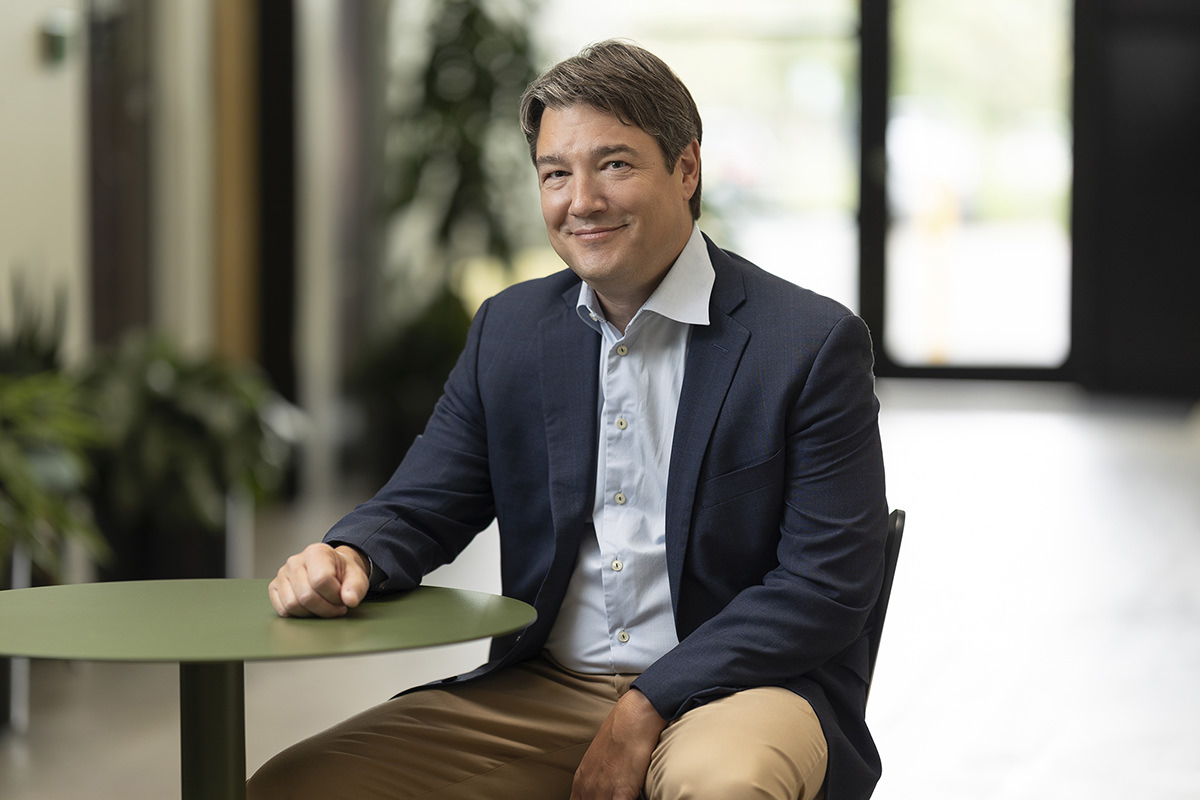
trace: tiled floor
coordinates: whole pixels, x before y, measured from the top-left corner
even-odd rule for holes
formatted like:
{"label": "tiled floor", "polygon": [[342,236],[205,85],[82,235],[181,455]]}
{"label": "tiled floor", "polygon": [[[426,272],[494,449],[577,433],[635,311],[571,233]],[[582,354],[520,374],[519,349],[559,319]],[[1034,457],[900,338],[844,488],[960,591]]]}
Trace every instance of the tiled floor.
{"label": "tiled floor", "polygon": [[[907,531],[868,715],[886,763],[875,798],[968,800],[1153,797],[1160,800],[1200,798],[1200,416],[1184,404],[1096,399],[1067,386],[880,381],[890,502],[908,511]],[[34,662],[31,729],[23,736],[0,734],[0,798],[164,798],[178,795],[177,689],[175,667]],[[398,655],[247,666],[247,761],[251,770],[281,747],[415,682],[471,666],[483,657],[483,642]],[[353,498],[263,514],[255,563],[264,577],[285,554],[320,534]],[[495,590],[494,542],[486,537],[431,582]]]}

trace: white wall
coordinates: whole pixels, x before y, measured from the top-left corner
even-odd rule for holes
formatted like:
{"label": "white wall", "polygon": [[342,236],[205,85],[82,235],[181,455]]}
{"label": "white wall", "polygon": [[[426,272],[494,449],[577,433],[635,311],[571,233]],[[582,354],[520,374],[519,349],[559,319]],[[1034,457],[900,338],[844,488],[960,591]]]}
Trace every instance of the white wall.
{"label": "white wall", "polygon": [[[87,229],[85,84],[86,50],[81,0],[4,0],[0,5],[0,336],[12,330],[12,276],[18,271],[26,276],[26,285],[49,311],[55,292],[66,291],[68,319],[64,345],[68,361],[76,360],[85,352],[90,319],[86,265]],[[42,55],[41,30],[53,14],[65,9],[73,20],[74,32],[62,62],[47,64]]]}

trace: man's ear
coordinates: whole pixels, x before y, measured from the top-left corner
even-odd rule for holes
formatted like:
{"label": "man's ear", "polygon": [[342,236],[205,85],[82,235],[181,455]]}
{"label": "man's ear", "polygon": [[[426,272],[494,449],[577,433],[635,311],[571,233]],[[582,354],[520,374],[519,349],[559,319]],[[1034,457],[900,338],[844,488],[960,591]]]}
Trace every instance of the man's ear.
{"label": "man's ear", "polygon": [[676,166],[679,171],[684,191],[684,200],[690,200],[699,182],[700,170],[700,147],[698,141],[693,139],[680,155]]}

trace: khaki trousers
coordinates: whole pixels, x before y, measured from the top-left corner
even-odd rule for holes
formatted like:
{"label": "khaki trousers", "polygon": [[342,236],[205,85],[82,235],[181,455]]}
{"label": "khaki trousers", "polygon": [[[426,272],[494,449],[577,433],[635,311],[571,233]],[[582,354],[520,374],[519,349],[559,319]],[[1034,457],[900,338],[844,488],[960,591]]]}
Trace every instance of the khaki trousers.
{"label": "khaki trousers", "polygon": [[[302,800],[306,798],[485,800],[568,800],[575,771],[598,728],[618,699],[629,689],[635,675],[589,675],[568,671],[544,657],[468,683],[423,690],[390,700],[291,747],[264,764],[247,784],[251,800]],[[643,796],[652,800],[777,798],[781,800],[810,800],[820,794],[827,763],[826,741],[810,704],[791,692],[776,687],[744,691],[691,710],[666,728],[654,753]]]}

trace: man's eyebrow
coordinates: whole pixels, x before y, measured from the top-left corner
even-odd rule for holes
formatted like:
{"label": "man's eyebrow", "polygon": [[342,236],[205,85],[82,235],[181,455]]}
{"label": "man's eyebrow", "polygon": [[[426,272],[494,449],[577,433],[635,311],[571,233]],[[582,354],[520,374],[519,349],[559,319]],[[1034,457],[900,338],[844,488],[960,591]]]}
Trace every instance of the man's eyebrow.
{"label": "man's eyebrow", "polygon": [[614,144],[598,147],[592,151],[592,156],[597,159],[620,154],[627,154],[635,157],[640,155],[638,150],[632,146],[627,144]]}
{"label": "man's eyebrow", "polygon": [[[590,153],[591,159],[600,159],[615,155],[629,155],[635,157],[641,155],[635,147],[627,144],[619,143],[617,144],[605,145],[594,148]],[[536,159],[535,164],[540,167],[545,166],[559,166],[565,163],[565,158],[556,154],[549,154],[539,155]]]}

